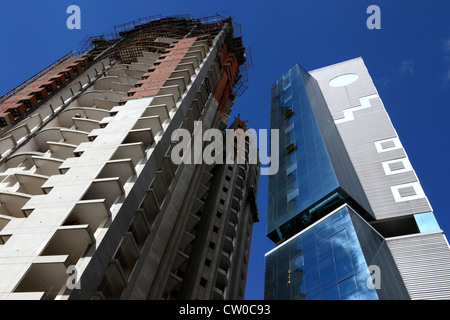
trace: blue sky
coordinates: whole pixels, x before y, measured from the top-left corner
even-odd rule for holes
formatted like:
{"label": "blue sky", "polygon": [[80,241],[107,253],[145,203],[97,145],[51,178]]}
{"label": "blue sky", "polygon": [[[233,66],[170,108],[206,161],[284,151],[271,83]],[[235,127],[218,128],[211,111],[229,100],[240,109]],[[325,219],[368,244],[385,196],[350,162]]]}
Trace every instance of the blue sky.
{"label": "blue sky", "polygon": [[[58,0],[26,1],[3,1],[0,11],[0,56],[2,63],[0,67],[0,94],[6,92],[68,52],[80,48],[79,44],[86,36],[112,32],[114,26],[155,14],[167,15],[190,14],[196,18],[217,13],[230,14],[241,24],[245,44],[251,48],[254,67],[249,72],[249,87],[243,96],[236,99],[233,114],[249,120],[248,126],[255,129],[269,129],[270,85],[297,62],[308,71],[357,57],[363,58],[386,108],[433,208],[441,228],[450,236],[450,218],[447,205],[449,193],[450,133],[450,2],[446,0],[413,1],[361,0],[326,0],[267,1],[263,0],[191,1],[72,0],[68,1]],[[275,246],[265,236],[267,177],[261,176],[258,194],[258,203],[261,221],[254,226],[246,294],[246,299],[263,299],[264,277],[264,254]],[[66,29],[66,8],[73,3],[81,8],[81,30]],[[366,27],[367,7],[374,4],[381,8],[381,30],[370,30]]]}

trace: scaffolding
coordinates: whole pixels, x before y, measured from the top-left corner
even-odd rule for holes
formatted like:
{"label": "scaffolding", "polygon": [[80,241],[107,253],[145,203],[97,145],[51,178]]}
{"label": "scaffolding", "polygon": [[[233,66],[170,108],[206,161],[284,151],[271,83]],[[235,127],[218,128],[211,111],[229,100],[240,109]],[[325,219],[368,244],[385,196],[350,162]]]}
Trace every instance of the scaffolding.
{"label": "scaffolding", "polygon": [[240,68],[238,79],[233,92],[237,96],[241,96],[247,88],[248,76],[248,70],[253,67],[250,48],[243,45],[241,29],[241,25],[235,22],[235,19],[230,16],[226,17],[219,14],[197,18],[193,18],[188,14],[180,15],[165,17],[164,18],[160,15],[155,15],[142,18],[120,25],[114,27],[114,31],[108,34],[104,34],[97,36],[92,36],[87,39],[81,47],[81,52],[88,52],[98,58],[103,58],[107,55],[121,63],[128,64],[132,62],[136,62],[138,57],[142,57],[144,51],[160,53],[165,53],[169,47],[169,43],[161,39],[167,38],[177,40],[189,37],[205,37],[210,41],[222,30],[224,25],[228,23],[230,27],[225,39],[225,43],[229,52],[235,53]]}

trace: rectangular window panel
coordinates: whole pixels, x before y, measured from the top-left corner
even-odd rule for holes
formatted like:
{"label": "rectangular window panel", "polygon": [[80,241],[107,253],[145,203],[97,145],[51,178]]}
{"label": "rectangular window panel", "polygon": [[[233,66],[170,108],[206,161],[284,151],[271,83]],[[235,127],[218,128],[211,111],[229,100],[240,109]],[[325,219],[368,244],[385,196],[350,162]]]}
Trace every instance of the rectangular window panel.
{"label": "rectangular window panel", "polygon": [[297,188],[289,192],[287,196],[287,200],[290,201],[297,197],[299,194],[299,192]]}
{"label": "rectangular window panel", "polygon": [[297,168],[297,163],[295,163],[291,165],[287,168],[286,173],[288,175],[294,172]]}

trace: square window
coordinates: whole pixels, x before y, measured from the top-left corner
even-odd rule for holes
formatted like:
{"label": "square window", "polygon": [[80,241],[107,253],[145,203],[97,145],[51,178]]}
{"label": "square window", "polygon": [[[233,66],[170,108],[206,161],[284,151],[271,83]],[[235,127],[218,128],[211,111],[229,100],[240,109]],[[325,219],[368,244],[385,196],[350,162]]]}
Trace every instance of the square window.
{"label": "square window", "polygon": [[405,167],[402,161],[397,161],[399,162],[390,163],[389,166],[390,170],[393,171],[398,170],[405,169]]}
{"label": "square window", "polygon": [[382,149],[384,150],[385,149],[391,148],[395,147],[395,145],[394,141],[390,140],[389,141],[383,142],[380,144]]}
{"label": "square window", "polygon": [[416,192],[414,187],[412,186],[407,186],[409,187],[401,188],[398,190],[401,198],[405,197],[412,196],[416,195]]}

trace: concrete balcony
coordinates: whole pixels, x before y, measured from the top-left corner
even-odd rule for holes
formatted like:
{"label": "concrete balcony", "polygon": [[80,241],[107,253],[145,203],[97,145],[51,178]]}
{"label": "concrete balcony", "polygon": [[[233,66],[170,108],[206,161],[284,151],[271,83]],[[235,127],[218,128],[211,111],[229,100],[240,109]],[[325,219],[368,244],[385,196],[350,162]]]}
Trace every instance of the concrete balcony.
{"label": "concrete balcony", "polygon": [[171,77],[165,82],[164,87],[168,87],[177,86],[179,89],[181,95],[186,89],[188,84],[188,82],[187,84],[184,77]]}
{"label": "concrete balcony", "polygon": [[132,85],[133,86],[135,85],[137,81],[141,80],[141,77],[133,77],[129,76],[119,75],[118,77],[117,75],[118,81],[119,83]]}
{"label": "concrete balcony", "polygon": [[205,56],[204,52],[204,48],[198,47],[196,48],[201,48],[200,50],[196,50],[195,48],[191,47],[186,54],[187,57],[196,57],[198,63],[201,63],[203,60]]}
{"label": "concrete balcony", "polygon": [[[4,227],[13,219],[12,217],[0,214],[0,231],[3,230]],[[2,244],[5,244],[1,242],[3,241],[0,241],[1,245]]]}
{"label": "concrete balcony", "polygon": [[124,194],[124,190],[119,178],[117,176],[112,178],[107,178],[95,179],[85,194],[82,200],[105,199],[108,209]]}
{"label": "concrete balcony", "polygon": [[126,93],[114,91],[106,90],[91,90],[93,91],[88,91],[78,97],[77,101],[79,106],[84,107],[92,107],[94,106],[99,107],[96,101],[107,100],[112,102],[116,102],[116,105],[118,105],[122,98],[126,97],[127,95]]}
{"label": "concrete balcony", "polygon": [[116,160],[131,159],[132,163],[136,166],[140,161],[141,159],[145,158],[145,151],[144,146],[142,142],[135,142],[133,143],[121,144],[116,150],[111,159],[111,161]]}
{"label": "concrete balcony", "polygon": [[44,152],[48,151],[48,147],[47,142],[60,142],[64,139],[61,134],[61,127],[55,127],[51,128],[44,129],[38,132],[27,142],[26,147],[27,149],[32,150],[39,152]]}
{"label": "concrete balcony", "polygon": [[144,72],[144,71],[133,69],[128,65],[121,64],[113,67],[107,72],[108,76],[127,76],[135,78],[141,78]]}
{"label": "concrete balcony", "polygon": [[101,171],[97,178],[110,178],[119,177],[122,184],[125,184],[128,180],[128,179],[136,174],[134,164],[131,158],[127,159],[109,160],[105,165]]}
{"label": "concrete balcony", "polygon": [[24,193],[32,195],[44,194],[45,193],[42,187],[49,177],[48,176],[30,173],[24,172],[17,172],[13,174],[19,183],[19,187],[18,192]]}
{"label": "concrete balcony", "polygon": [[49,256],[68,255],[70,258],[71,264],[76,264],[86,251],[89,246],[95,242],[95,238],[88,224],[84,224],[82,225],[66,225],[59,227],[41,254],[41,256]]}
{"label": "concrete balcony", "polygon": [[146,109],[142,115],[142,117],[146,117],[157,116],[159,117],[161,123],[163,123],[168,119],[170,119],[169,112],[167,105],[163,104],[161,105],[154,105],[147,108]]}
{"label": "concrete balcony", "polygon": [[100,123],[100,121],[91,119],[83,118],[74,118],[72,119],[76,130],[87,132],[91,132],[93,130],[101,128]]}
{"label": "concrete balcony", "polygon": [[128,134],[122,143],[123,144],[129,144],[139,142],[141,142],[143,146],[144,150],[145,150],[155,142],[154,137],[154,135],[152,129],[146,128],[142,129],[136,129],[130,130]]}
{"label": "concrete balcony", "polygon": [[205,57],[207,53],[208,48],[202,44],[199,44],[195,42],[194,43],[190,48],[188,51],[189,52],[200,52],[200,60],[203,60]]}
{"label": "concrete balcony", "polygon": [[111,85],[111,90],[117,91],[120,92],[126,93],[132,88],[134,88],[134,84],[130,84],[117,82],[113,82]]}
{"label": "concrete balcony", "polygon": [[165,95],[159,95],[155,96],[150,104],[150,106],[166,105],[169,111],[176,107],[176,101],[173,95],[171,94],[167,94]]}
{"label": "concrete balcony", "polygon": [[195,71],[199,66],[199,60],[196,55],[189,56],[187,55],[181,60],[180,64],[186,64],[191,63],[193,66]]}
{"label": "concrete balcony", "polygon": [[121,104],[120,100],[114,99],[115,100],[107,99],[100,99],[96,98],[92,101],[94,101],[94,105],[99,109],[105,110],[106,111],[110,110],[115,107]]}
{"label": "concrete balcony", "polygon": [[209,45],[207,40],[197,40],[192,44],[191,48],[196,48],[194,47],[200,46],[204,47],[206,52],[209,52]]}
{"label": "concrete balcony", "polygon": [[95,120],[99,121],[105,117],[109,115],[108,111],[100,109],[95,108],[91,108],[85,107],[86,108],[78,107],[67,109],[60,113],[57,117],[47,124],[47,127],[58,127],[71,128],[74,124],[73,120],[81,118]]}
{"label": "concrete balcony", "polygon": [[120,76],[106,76],[101,78],[96,81],[95,82],[93,86],[94,90],[111,90],[112,88],[112,83],[116,82],[120,82],[119,77]]}
{"label": "concrete balcony", "polygon": [[71,157],[75,157],[75,156],[74,152],[77,146],[72,144],[57,142],[47,142],[48,147],[51,152],[51,157],[54,158],[64,160]]}
{"label": "concrete balcony", "polygon": [[138,63],[144,64],[150,67],[154,65],[155,61],[159,60],[158,59],[158,57],[148,57],[145,56],[141,57],[137,57]]}
{"label": "concrete balcony", "polygon": [[10,216],[17,218],[22,218],[27,217],[26,213],[22,209],[25,205],[31,198],[32,195],[18,192],[14,192],[0,191],[0,215]]}
{"label": "concrete balcony", "polygon": [[195,73],[195,67],[193,63],[191,62],[184,62],[186,63],[180,62],[175,69],[175,71],[187,70],[189,74],[189,78],[191,78]]}
{"label": "concrete balcony", "polygon": [[61,174],[59,167],[63,164],[64,160],[49,157],[33,156],[31,158],[34,163],[36,167],[36,169],[35,173],[38,174],[48,176],[57,175]]}
{"label": "concrete balcony", "polygon": [[103,199],[97,199],[95,200],[86,200],[78,201],[74,207],[72,211],[64,222],[62,226],[83,225],[88,225],[93,235],[98,228],[102,227],[111,215],[110,211],[105,200]]}
{"label": "concrete balcony", "polygon": [[170,79],[175,78],[183,78],[185,86],[187,87],[191,82],[191,78],[192,74],[190,73],[189,69],[177,69],[173,71],[170,76]]}
{"label": "concrete balcony", "polygon": [[65,143],[76,145],[78,145],[84,142],[89,142],[88,135],[88,133],[83,131],[70,129],[61,129],[60,131],[62,136],[63,136]]}
{"label": "concrete balcony", "polygon": [[159,58],[161,54],[160,53],[144,51],[143,54],[143,58],[148,59],[154,60],[155,61]]}
{"label": "concrete balcony", "polygon": [[54,299],[62,287],[66,285],[69,275],[67,271],[68,266],[71,265],[70,259],[68,255],[62,255],[60,256],[40,256],[35,258],[24,277],[14,291],[16,293],[34,293],[35,296],[45,297],[47,299]]}
{"label": "concrete balcony", "polygon": [[158,115],[154,116],[152,116],[142,117],[138,119],[136,123],[133,127],[133,129],[151,129],[152,131],[155,135],[159,132],[163,130],[161,121]]}
{"label": "concrete balcony", "polygon": [[169,94],[173,95],[174,99],[176,102],[180,99],[183,92],[179,86],[177,85],[164,85],[166,86],[161,87],[158,93],[158,95],[169,95]]}
{"label": "concrete balcony", "polygon": [[131,66],[130,69],[132,70],[136,70],[144,72],[147,72],[149,68],[150,67],[154,64],[152,63],[147,63],[135,62],[131,62]]}

